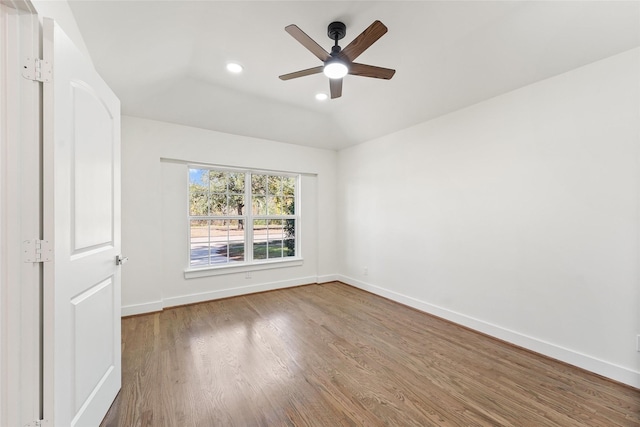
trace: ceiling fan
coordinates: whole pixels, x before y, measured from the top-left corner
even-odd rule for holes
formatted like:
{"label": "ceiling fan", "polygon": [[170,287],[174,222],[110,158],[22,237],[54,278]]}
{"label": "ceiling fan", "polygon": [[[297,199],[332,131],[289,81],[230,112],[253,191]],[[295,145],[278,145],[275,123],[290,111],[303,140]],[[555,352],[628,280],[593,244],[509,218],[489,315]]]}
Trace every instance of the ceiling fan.
{"label": "ceiling fan", "polygon": [[338,44],[338,40],[344,38],[346,31],[346,25],[341,22],[333,22],[329,24],[327,34],[335,43],[329,53],[293,23],[284,28],[287,32],[324,63],[324,65],[278,76],[283,81],[314,74],[323,73],[330,79],[330,91],[332,100],[342,95],[342,87],[343,77],[348,74],[359,76],[391,80],[396,70],[352,62],[362,53],[387,32],[388,28],[377,19],[350,43],[343,50]]}

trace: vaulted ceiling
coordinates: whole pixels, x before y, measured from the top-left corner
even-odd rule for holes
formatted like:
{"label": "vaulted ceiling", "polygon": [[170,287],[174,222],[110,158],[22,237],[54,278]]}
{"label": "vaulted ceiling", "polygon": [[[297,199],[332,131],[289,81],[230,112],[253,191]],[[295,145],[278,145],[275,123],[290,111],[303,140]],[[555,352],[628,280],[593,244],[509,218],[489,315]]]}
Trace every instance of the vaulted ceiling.
{"label": "vaulted ceiling", "polygon": [[[121,99],[124,114],[236,134],[336,150],[363,142],[439,116],[624,51],[640,45],[640,1],[612,1],[103,1],[69,0],[70,5],[97,70]],[[320,65],[319,60],[283,30],[286,25],[295,24],[329,51],[333,42],[327,37],[327,25],[335,20],[345,22],[348,34],[339,44],[344,47],[376,19],[382,21],[390,31],[358,58],[359,62],[398,70],[391,81],[352,76],[345,77],[342,98],[319,102],[314,97],[317,92],[329,93],[329,81],[322,73],[282,82],[279,75]],[[226,72],[225,64],[234,61],[245,67],[239,76]]]}

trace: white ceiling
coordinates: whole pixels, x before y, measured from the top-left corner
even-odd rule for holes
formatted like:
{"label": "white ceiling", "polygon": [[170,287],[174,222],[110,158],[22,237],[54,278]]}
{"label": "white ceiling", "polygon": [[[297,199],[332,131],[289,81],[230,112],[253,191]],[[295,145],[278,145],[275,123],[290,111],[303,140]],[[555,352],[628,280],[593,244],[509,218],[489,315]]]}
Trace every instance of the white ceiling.
{"label": "white ceiling", "polygon": [[[69,0],[69,2],[96,68],[122,101],[122,113],[230,133],[324,148],[338,149],[373,139],[640,45],[640,2],[634,1],[270,1],[104,1]],[[347,35],[339,44],[344,47],[377,18],[390,30],[358,58],[359,62],[398,70],[390,81],[352,76],[345,77],[342,98],[317,102],[313,96],[318,92],[328,93],[328,79],[321,74],[281,82],[279,75],[320,65],[320,61],[283,30],[287,24],[296,24],[327,50],[333,45],[325,31],[328,24],[338,19],[347,25]],[[224,68],[230,60],[244,65],[244,73],[232,76]]]}

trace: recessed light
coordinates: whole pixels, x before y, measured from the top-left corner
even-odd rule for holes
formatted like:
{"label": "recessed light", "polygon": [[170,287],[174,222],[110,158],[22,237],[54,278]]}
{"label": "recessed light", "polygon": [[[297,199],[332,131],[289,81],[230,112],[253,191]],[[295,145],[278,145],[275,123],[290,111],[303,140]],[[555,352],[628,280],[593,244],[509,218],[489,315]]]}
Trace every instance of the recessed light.
{"label": "recessed light", "polygon": [[226,66],[227,70],[232,73],[240,73],[243,71],[243,67],[240,65],[236,63],[228,63]]}
{"label": "recessed light", "polygon": [[328,99],[328,95],[324,93],[317,93],[315,96],[316,100],[320,101],[324,101],[324,100]]}

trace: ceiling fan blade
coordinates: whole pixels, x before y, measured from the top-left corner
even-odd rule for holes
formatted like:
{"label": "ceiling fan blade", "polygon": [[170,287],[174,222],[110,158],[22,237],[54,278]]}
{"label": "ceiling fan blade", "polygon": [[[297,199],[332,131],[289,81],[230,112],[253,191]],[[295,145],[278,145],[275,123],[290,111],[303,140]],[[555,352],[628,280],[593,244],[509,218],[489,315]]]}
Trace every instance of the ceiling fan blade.
{"label": "ceiling fan blade", "polygon": [[317,66],[319,67],[314,67],[312,68],[299,71],[279,76],[280,80],[288,80],[292,79],[309,75],[321,73],[323,70],[323,66]]}
{"label": "ceiling fan blade", "polygon": [[341,78],[339,79],[330,79],[330,87],[331,99],[334,99],[342,96],[342,87],[343,79]]}
{"label": "ceiling fan blade", "polygon": [[347,58],[349,61],[353,61],[369,47],[387,32],[387,27],[379,21],[376,20],[341,51],[340,55]]}
{"label": "ceiling fan blade", "polygon": [[383,79],[391,79],[395,73],[395,70],[386,68],[357,63],[351,63],[349,67],[349,74],[353,75],[360,76]]}
{"label": "ceiling fan blade", "polygon": [[330,54],[316,42],[305,33],[298,27],[294,23],[285,27],[285,31],[289,33],[292,36],[300,43],[323,62],[330,58]]}

